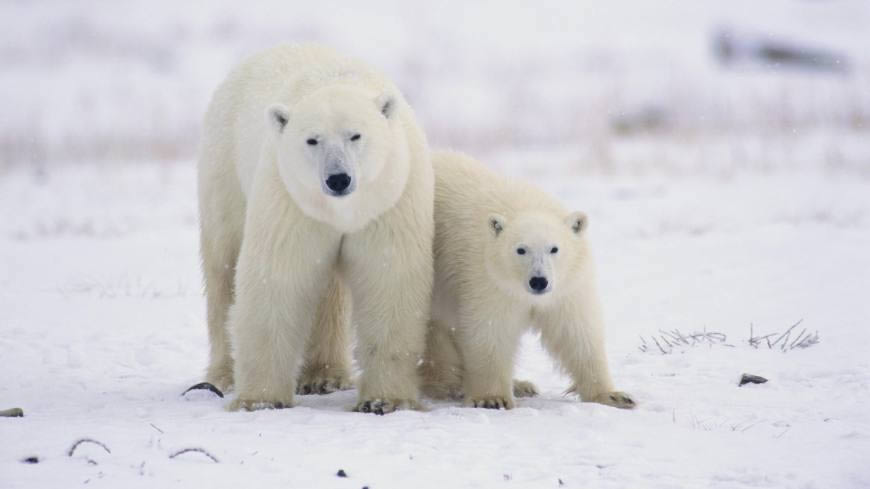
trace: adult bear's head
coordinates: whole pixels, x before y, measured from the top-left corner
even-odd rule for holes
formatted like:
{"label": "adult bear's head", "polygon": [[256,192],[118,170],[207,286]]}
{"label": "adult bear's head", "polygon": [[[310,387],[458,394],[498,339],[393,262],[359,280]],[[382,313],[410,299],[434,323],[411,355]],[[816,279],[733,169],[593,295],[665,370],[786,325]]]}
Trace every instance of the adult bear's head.
{"label": "adult bear's head", "polygon": [[267,119],[278,140],[277,155],[280,175],[291,196],[305,213],[345,231],[357,230],[395,204],[404,189],[410,169],[408,142],[405,129],[399,117],[399,98],[388,91],[379,93],[350,84],[340,84],[321,88],[305,96],[291,108],[276,103],[267,109]]}

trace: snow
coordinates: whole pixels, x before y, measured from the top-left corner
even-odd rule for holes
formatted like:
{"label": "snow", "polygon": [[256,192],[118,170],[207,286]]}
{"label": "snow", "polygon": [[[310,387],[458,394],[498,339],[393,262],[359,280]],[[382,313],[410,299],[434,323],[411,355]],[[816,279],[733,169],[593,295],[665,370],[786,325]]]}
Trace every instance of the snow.
{"label": "snow", "polygon": [[[123,2],[85,0],[0,3],[0,353],[0,410],[21,406],[24,418],[0,418],[0,488],[209,486],[213,487],[424,488],[460,487],[695,488],[870,488],[870,360],[865,350],[870,342],[870,140],[870,50],[870,4],[862,0],[731,2],[613,0],[607,3],[521,2],[285,2]],[[457,403],[426,400],[427,411],[403,411],[381,417],[350,412],[356,391],[298,398],[300,406],[286,410],[229,414],[226,402],[205,392],[180,394],[203,377],[208,348],[199,264],[194,162],[200,121],[212,89],[235,63],[255,50],[286,40],[324,41],[380,67],[396,80],[413,104],[433,145],[468,151],[505,173],[528,178],[588,215],[607,322],[607,350],[617,387],[633,395],[639,406],[631,412],[581,402],[562,394],[571,382],[556,370],[533,336],[524,337],[516,377],[534,381],[542,394],[507,412],[464,408]],[[724,69],[711,56],[712,36],[725,27],[755,42],[769,38],[842,54],[850,71],[824,74],[755,64]],[[672,330],[723,332],[729,345],[682,346],[669,353],[639,349],[644,339]],[[749,346],[749,336],[782,332],[797,322],[822,340],[816,346],[788,351]],[[762,375],[769,383],[737,387],[742,373]],[[66,452],[82,437],[106,444],[82,443],[71,457]]]}
{"label": "snow", "polygon": [[[533,336],[525,338],[516,376],[536,382],[542,394],[507,412],[463,408],[456,403],[427,401],[428,412],[400,412],[381,417],[351,413],[356,391],[300,397],[298,408],[240,414],[223,411],[225,401],[204,393],[180,397],[186,387],[201,380],[207,348],[198,264],[194,173],[191,163],[62,167],[45,174],[11,172],[0,182],[0,203],[5,217],[0,227],[0,352],[0,407],[23,407],[25,418],[0,418],[0,487],[67,487],[85,483],[102,487],[208,486],[323,487],[557,487],[560,478],[566,487],[816,487],[861,488],[870,484],[866,458],[870,450],[870,362],[867,358],[870,273],[870,181],[816,176],[741,177],[736,179],[538,178],[539,184],[589,213],[608,323],[608,353],[618,387],[634,395],[639,407],[631,412],[582,403],[561,394],[571,383],[557,372]],[[676,328],[686,332],[704,329],[726,333],[733,347],[689,346],[668,355],[639,351],[640,337]],[[781,331],[798,320],[822,339],[818,345],[785,353],[747,345],[751,322],[757,335]],[[83,436],[106,443],[112,453],[84,443],[70,459],[65,450]],[[767,384],[737,387],[742,372],[770,378]],[[216,464],[195,451],[169,459],[171,453],[190,447],[204,448],[221,462]],[[21,464],[20,459],[38,455],[40,464]],[[342,468],[349,478],[334,476]]]}

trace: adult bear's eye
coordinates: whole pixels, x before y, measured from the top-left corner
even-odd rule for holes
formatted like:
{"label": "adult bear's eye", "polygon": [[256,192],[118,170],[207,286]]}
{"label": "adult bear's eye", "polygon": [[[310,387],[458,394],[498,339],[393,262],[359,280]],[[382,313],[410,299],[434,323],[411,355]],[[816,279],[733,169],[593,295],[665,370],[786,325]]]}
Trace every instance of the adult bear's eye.
{"label": "adult bear's eye", "polygon": [[309,145],[314,146],[318,144],[318,142],[317,140],[313,138],[310,138],[305,142]]}
{"label": "adult bear's eye", "polygon": [[558,253],[559,249],[559,248],[555,246],[551,248],[550,252],[551,254],[555,254]]}
{"label": "adult bear's eye", "polygon": [[526,254],[526,249],[522,247],[518,247],[516,251],[518,255],[522,255]]}
{"label": "adult bear's eye", "polygon": [[357,133],[355,134],[354,134],[350,137],[350,141],[356,141],[360,139],[361,137],[361,135]]}

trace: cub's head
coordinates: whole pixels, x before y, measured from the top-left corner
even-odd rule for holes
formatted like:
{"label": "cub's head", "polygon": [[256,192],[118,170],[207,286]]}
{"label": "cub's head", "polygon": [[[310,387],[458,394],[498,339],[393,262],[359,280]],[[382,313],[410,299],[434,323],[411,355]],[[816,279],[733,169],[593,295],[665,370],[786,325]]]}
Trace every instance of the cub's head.
{"label": "cub's head", "polygon": [[[266,114],[268,125],[277,137],[277,157],[280,174],[289,192],[303,208],[310,207],[315,214],[318,208],[343,209],[344,213],[370,205],[373,200],[371,193],[392,195],[404,188],[408,172],[408,146],[401,122],[397,120],[398,100],[392,93],[377,93],[352,85],[334,85],[319,89],[303,98],[291,108],[278,104],[269,107]],[[391,185],[397,187],[398,191],[390,189]]]}
{"label": "cub's head", "polygon": [[563,217],[558,217],[542,213],[522,213],[509,221],[498,213],[489,215],[487,223],[489,234],[485,252],[486,268],[491,278],[495,280],[499,287],[510,295],[532,297],[541,300],[552,295],[557,295],[564,290],[570,290],[569,284],[586,258],[584,234],[587,224],[587,216],[581,212],[575,212]]}

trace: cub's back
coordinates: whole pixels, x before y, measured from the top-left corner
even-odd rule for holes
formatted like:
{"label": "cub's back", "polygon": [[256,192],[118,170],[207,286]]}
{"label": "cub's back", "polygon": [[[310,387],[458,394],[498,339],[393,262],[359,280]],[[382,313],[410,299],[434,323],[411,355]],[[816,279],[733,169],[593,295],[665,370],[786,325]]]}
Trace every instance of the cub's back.
{"label": "cub's back", "polygon": [[453,230],[466,236],[472,236],[476,232],[488,232],[486,226],[488,214],[502,214],[509,222],[518,212],[539,211],[567,215],[568,211],[554,198],[530,183],[514,178],[502,176],[482,163],[462,153],[442,150],[432,152],[432,162],[436,178],[436,194],[435,201],[436,235],[438,226],[444,226],[444,233],[453,234]]}

